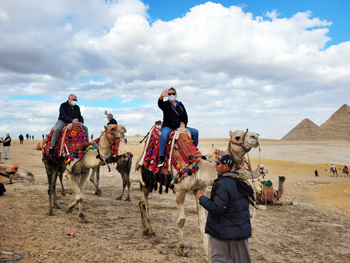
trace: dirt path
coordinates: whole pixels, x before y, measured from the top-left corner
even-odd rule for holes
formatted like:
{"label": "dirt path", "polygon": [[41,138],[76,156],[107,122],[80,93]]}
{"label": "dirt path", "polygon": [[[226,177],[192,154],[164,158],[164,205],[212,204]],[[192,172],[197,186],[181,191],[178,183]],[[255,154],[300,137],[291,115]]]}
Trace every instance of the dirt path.
{"label": "dirt path", "polygon": [[[65,196],[58,195],[61,209],[55,210],[55,216],[47,216],[48,208],[47,181],[40,151],[33,150],[39,140],[27,141],[22,145],[15,141],[11,149],[11,159],[8,163],[30,169],[35,175],[36,181],[30,185],[20,184],[6,186],[7,191],[0,199],[0,251],[11,251],[23,254],[24,258],[18,262],[205,262],[202,240],[198,227],[194,195],[187,195],[186,203],[185,243],[188,252],[187,257],[175,256],[177,236],[175,194],[152,194],[150,199],[151,215],[157,236],[149,238],[142,235],[141,219],[138,206],[140,196],[138,174],[132,172],[131,202],[119,201],[114,198],[120,194],[122,187],[122,179],[113,166],[113,172],[109,173],[106,167],[102,167],[101,186],[103,193],[100,197],[93,195],[94,187],[89,181],[86,185],[85,190],[84,209],[88,223],[82,224],[77,222],[77,209],[66,215],[63,208],[74,198],[73,190],[66,178],[64,184],[69,193]],[[253,237],[249,240],[252,259],[256,262],[347,262],[350,257],[349,237],[350,233],[349,212],[350,179],[343,177],[332,177],[324,170],[330,167],[328,162],[299,162],[285,161],[293,155],[304,160],[310,157],[310,145],[291,148],[278,155],[279,159],[271,157],[267,153],[275,154],[273,142],[267,139],[268,146],[264,147],[264,140],[262,140],[262,151],[265,157],[259,161],[270,169],[268,177],[276,187],[279,174],[286,176],[284,200],[286,205],[282,206],[269,207],[265,210],[258,210],[253,225]],[[226,145],[227,140],[219,139],[202,139],[199,146],[201,150],[211,147],[211,143]],[[142,145],[130,145],[137,142],[140,138],[129,138],[129,146],[137,159],[142,149]],[[327,144],[317,143],[317,151],[326,152]],[[336,150],[342,155],[346,155],[346,148],[340,145]],[[312,171],[315,167],[320,171],[320,178],[315,178]],[[259,159],[252,158],[253,167],[258,164]],[[75,237],[65,235],[69,231],[77,233]],[[298,201],[298,206],[288,205],[292,201]],[[279,140],[275,144],[276,150],[281,148]],[[251,155],[257,157],[257,149],[253,149]],[[336,167],[344,164],[341,162],[335,162]],[[1,254],[0,258],[11,258]],[[326,160],[323,154],[319,159]]]}

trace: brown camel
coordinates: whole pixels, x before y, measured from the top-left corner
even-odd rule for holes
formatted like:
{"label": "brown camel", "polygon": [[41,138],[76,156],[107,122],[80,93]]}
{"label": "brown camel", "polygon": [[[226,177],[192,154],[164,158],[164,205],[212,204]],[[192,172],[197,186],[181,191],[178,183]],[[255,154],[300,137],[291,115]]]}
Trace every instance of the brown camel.
{"label": "brown camel", "polygon": [[256,203],[259,204],[264,204],[279,205],[283,205],[282,201],[281,203],[280,200],[280,199],[283,194],[284,188],[283,186],[286,179],[284,176],[279,176],[279,182],[278,189],[275,189],[273,190],[274,192],[272,200],[266,200],[262,201],[262,197],[263,185],[259,182],[261,181],[257,181],[254,186],[256,194]]}
{"label": "brown camel", "polygon": [[4,184],[10,184],[22,182],[30,182],[34,181],[34,177],[32,173],[26,170],[27,169],[20,168],[17,166],[12,166],[5,164],[0,164],[0,196],[2,196],[6,190]]}

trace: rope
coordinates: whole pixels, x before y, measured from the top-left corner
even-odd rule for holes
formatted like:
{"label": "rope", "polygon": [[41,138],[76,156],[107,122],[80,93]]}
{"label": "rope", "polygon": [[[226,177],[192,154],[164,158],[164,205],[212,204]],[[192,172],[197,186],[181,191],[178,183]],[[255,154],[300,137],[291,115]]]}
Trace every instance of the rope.
{"label": "rope", "polygon": [[4,252],[4,251],[1,253],[11,255],[11,254],[15,254],[20,256],[19,258],[13,259],[0,259],[0,263],[1,262],[16,261],[23,258],[23,255],[19,253],[13,252]]}

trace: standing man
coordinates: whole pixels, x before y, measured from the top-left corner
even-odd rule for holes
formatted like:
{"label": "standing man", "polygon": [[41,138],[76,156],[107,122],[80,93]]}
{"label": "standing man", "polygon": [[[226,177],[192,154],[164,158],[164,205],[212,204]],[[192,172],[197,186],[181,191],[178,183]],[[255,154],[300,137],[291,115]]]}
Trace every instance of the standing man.
{"label": "standing man", "polygon": [[20,144],[24,144],[23,143],[24,138],[22,134],[19,135]]}
{"label": "standing man", "polygon": [[316,168],[314,169],[315,177],[319,177],[317,169]]}
{"label": "standing man", "polygon": [[29,136],[27,133],[26,135],[27,141],[29,137]]}
{"label": "standing man", "polygon": [[249,205],[248,197],[253,197],[254,193],[250,186],[243,181],[239,180],[239,174],[230,171],[235,163],[233,157],[227,154],[222,154],[216,160],[216,170],[218,173],[218,178],[214,181],[211,192],[210,198],[203,195],[201,191],[197,192],[196,197],[200,203],[208,212],[207,222],[205,228],[205,232],[210,235],[211,247],[211,258],[213,263],[221,262],[230,263],[251,263],[248,240],[251,236],[252,232],[250,220]]}
{"label": "standing man", "polygon": [[59,111],[59,115],[58,120],[56,124],[56,128],[53,134],[49,150],[49,156],[53,156],[54,154],[54,148],[59,137],[60,133],[65,125],[71,123],[75,124],[79,124],[83,129],[85,133],[86,140],[88,141],[88,128],[82,124],[85,122],[81,114],[80,109],[78,105],[76,105],[77,100],[77,96],[74,94],[69,94],[67,102],[61,104]]}
{"label": "standing man", "polygon": [[11,138],[9,133],[7,133],[5,138],[0,138],[0,142],[2,142],[3,143],[4,151],[6,155],[7,156],[3,159],[9,160],[10,158],[10,154],[9,154],[11,142]]}

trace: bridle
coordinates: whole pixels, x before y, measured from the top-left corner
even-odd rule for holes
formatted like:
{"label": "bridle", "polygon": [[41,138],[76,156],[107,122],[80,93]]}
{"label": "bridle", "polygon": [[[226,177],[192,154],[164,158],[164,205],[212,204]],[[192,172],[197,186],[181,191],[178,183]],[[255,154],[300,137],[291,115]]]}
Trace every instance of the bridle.
{"label": "bridle", "polygon": [[[107,130],[104,131],[104,136],[102,138],[99,143],[99,148],[103,149],[107,149],[111,147],[113,144],[118,138],[116,138],[112,143],[109,139],[107,135],[107,134],[111,134],[115,139],[115,132],[111,132]],[[110,154],[106,156],[102,155],[98,148],[98,153],[101,160],[105,163],[109,170],[109,172],[111,171],[110,167],[106,160],[109,159],[111,154]],[[102,147],[101,143],[105,136],[109,145],[106,147]]]}
{"label": "bridle", "polygon": [[0,176],[2,176],[10,180],[10,183],[8,184],[13,184],[13,180],[12,182],[13,176],[17,171],[19,167],[16,165],[12,168],[13,170],[8,174],[4,174],[0,172]]}
{"label": "bridle", "polygon": [[[243,136],[242,139],[242,141],[241,142],[237,142],[233,141],[230,137],[230,143],[232,143],[232,144],[240,146],[244,149],[245,152],[246,150],[246,149],[244,145],[245,138],[247,133],[248,133],[248,129],[246,129],[246,131]],[[231,149],[231,144],[230,145],[230,152],[232,152]]]}
{"label": "bridle", "polygon": [[116,141],[114,141],[111,143],[107,135],[108,134],[114,135],[113,136],[113,137],[115,136],[115,132],[111,132],[106,130],[105,132],[104,130],[104,137],[102,139],[105,137],[106,137],[107,141],[109,144],[107,147],[102,147],[101,142],[103,141],[101,140],[100,139],[99,147],[102,149],[106,149],[111,147],[111,145]]}

